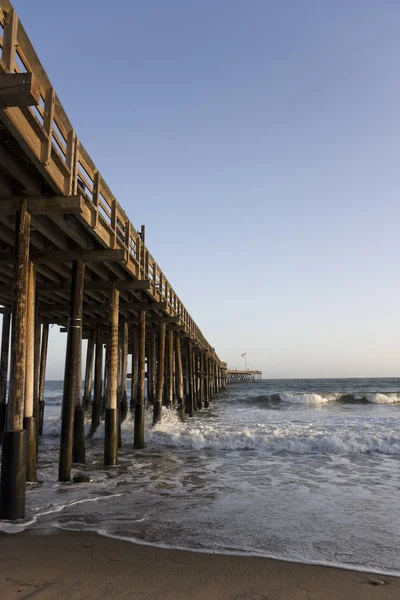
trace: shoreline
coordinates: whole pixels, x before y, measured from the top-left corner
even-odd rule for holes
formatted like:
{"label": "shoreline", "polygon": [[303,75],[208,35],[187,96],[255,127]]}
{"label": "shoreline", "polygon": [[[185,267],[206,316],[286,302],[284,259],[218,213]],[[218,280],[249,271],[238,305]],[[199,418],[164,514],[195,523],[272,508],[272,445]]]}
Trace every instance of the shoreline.
{"label": "shoreline", "polygon": [[[289,558],[282,556],[277,556],[248,551],[231,551],[220,549],[216,550],[203,548],[188,548],[157,543],[150,542],[136,538],[116,535],[100,530],[95,531],[82,529],[78,531],[57,525],[55,531],[57,532],[82,533],[90,533],[113,540],[120,541],[139,546],[145,546],[162,550],[170,550],[198,554],[223,556],[230,557],[253,558],[265,559],[307,566],[316,566],[340,569],[354,572],[365,573],[378,576],[400,578],[400,572],[387,571],[355,565],[349,565],[337,563],[331,563],[316,560],[308,562],[293,558]],[[0,530],[0,537],[2,533]]]}
{"label": "shoreline", "polygon": [[15,534],[0,534],[0,583],[1,597],[10,600],[24,598],[80,600],[92,598],[161,599],[226,600],[393,600],[400,597],[400,578],[390,575],[382,575],[369,571],[361,571],[333,566],[300,563],[270,558],[170,549],[127,541],[91,532],[75,532],[60,530],[43,534],[31,530]]}

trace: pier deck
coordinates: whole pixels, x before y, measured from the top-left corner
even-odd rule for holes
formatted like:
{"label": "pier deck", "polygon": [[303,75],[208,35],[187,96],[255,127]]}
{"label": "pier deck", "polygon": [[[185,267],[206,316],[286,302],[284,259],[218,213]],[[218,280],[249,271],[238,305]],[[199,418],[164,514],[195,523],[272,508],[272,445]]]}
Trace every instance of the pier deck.
{"label": "pier deck", "polygon": [[244,383],[260,381],[262,378],[262,371],[256,370],[240,370],[234,369],[228,370],[226,372],[227,382],[228,384],[237,383]]}

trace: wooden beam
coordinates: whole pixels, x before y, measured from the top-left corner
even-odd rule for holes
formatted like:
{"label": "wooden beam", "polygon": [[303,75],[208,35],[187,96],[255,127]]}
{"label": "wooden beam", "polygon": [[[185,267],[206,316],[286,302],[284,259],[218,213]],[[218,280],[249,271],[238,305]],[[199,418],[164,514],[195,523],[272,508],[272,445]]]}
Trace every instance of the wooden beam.
{"label": "wooden beam", "polygon": [[[131,292],[135,291],[146,290],[150,289],[150,284],[149,280],[127,281],[117,281],[111,282],[109,281],[85,282],[84,287],[84,292],[95,291],[108,291],[113,287],[122,291],[127,291]],[[58,292],[63,291],[70,292],[70,281],[63,281],[56,283],[37,283],[37,293]],[[13,294],[13,285],[0,285],[0,294]],[[177,318],[171,316],[171,320]]]}
{"label": "wooden beam", "polygon": [[[126,251],[122,249],[112,249],[108,250],[77,250],[73,251],[53,250],[40,251],[32,250],[30,258],[37,264],[43,264],[55,262],[71,262],[75,260],[80,260],[83,262],[123,262],[126,255]],[[13,254],[10,252],[0,252],[0,264],[8,264],[13,262]]]}
{"label": "wooden beam", "polygon": [[[32,214],[46,214],[50,213],[67,214],[75,214],[80,215],[83,211],[83,205],[84,201],[81,196],[78,195],[74,196],[68,196],[40,197],[28,197],[28,211]],[[0,196],[0,212],[3,214],[14,214],[21,208],[24,198],[20,197],[10,197]]]}
{"label": "wooden beam", "polygon": [[[166,302],[147,302],[149,303],[141,302],[127,302],[123,303],[119,302],[119,311],[136,311],[147,310],[145,311],[154,310],[166,310]],[[53,312],[57,314],[59,313],[68,312],[70,308],[70,304],[42,304],[40,306],[40,310],[41,314],[47,314]],[[83,312],[92,311],[97,312],[108,311],[109,307],[109,303],[91,303],[83,303]]]}
{"label": "wooden beam", "polygon": [[0,76],[0,108],[15,107],[38,106],[40,99],[40,88],[39,83],[35,76],[31,73],[9,73]]}

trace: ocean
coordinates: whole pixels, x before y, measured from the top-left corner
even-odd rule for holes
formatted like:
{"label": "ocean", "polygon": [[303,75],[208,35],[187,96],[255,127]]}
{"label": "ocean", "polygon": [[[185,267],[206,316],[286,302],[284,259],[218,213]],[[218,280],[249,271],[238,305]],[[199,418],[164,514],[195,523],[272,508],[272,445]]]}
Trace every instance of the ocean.
{"label": "ocean", "polygon": [[39,446],[38,483],[27,486],[27,519],[20,523],[0,522],[0,530],[13,533],[28,529],[43,533],[57,529],[94,531],[100,534],[144,544],[200,551],[273,557],[307,563],[319,563],[400,575],[400,379],[312,379],[308,380],[271,380],[230,386],[193,418],[182,424],[173,411],[163,409],[163,422],[151,428],[151,412],[147,414],[145,450],[133,450],[133,420],[123,422],[119,467],[103,467],[103,423],[87,445],[87,465],[74,467],[74,473],[84,472],[90,475],[90,484],[57,483],[62,381],[47,381],[45,391],[46,404],[44,434]]}

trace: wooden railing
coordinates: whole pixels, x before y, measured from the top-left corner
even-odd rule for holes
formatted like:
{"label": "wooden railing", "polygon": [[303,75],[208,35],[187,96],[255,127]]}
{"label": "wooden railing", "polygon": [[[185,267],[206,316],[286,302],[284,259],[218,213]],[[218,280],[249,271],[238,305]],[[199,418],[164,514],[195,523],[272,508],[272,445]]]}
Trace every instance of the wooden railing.
{"label": "wooden railing", "polygon": [[[40,100],[37,106],[3,109],[7,119],[56,194],[66,196],[79,194],[83,196],[92,213],[91,226],[102,243],[113,248],[124,248],[127,253],[127,260],[130,272],[138,279],[148,279],[151,283],[151,292],[157,301],[165,301],[174,316],[179,316],[186,332],[213,355],[220,362],[214,350],[208,343],[145,245],[140,233],[135,229],[77,136],[59,99],[21,23],[9,0],[0,0],[0,73],[32,73],[40,87]],[[219,363],[223,369],[225,363]]]}

